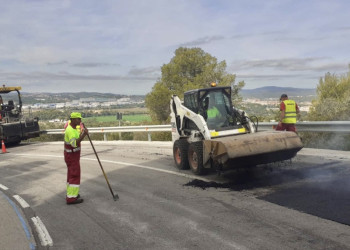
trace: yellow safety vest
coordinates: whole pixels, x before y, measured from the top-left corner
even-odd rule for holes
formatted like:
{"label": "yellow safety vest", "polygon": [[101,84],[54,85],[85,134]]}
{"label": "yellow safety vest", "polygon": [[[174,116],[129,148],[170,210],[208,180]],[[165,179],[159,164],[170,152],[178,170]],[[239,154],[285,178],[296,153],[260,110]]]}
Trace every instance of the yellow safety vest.
{"label": "yellow safety vest", "polygon": [[218,109],[214,106],[215,107],[211,107],[213,108],[207,110],[208,119],[209,118],[214,118],[221,115],[220,114],[220,113]]}
{"label": "yellow safety vest", "polygon": [[[82,129],[80,125],[77,125],[76,128],[79,133],[83,132],[82,131]],[[71,120],[70,120],[65,124],[64,129],[68,128],[66,127],[71,124]]]}
{"label": "yellow safety vest", "polygon": [[282,119],[282,123],[291,124],[295,124],[297,120],[296,117],[297,119],[296,109],[296,105],[295,101],[291,100],[284,100],[283,102],[285,105],[285,116],[283,120]]}
{"label": "yellow safety vest", "polygon": [[79,131],[76,129],[75,129],[69,124],[66,129],[65,132],[65,138],[64,136],[65,145],[69,145],[74,148],[78,147],[81,145],[77,145],[76,140],[79,139],[80,135],[80,131]]}

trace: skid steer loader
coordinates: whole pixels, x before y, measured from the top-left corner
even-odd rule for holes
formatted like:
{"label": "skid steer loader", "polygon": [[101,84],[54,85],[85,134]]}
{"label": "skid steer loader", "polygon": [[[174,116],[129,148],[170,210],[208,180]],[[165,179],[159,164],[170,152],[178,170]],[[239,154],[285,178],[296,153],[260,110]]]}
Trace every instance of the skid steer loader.
{"label": "skid steer loader", "polygon": [[232,106],[231,95],[231,87],[217,87],[214,82],[210,88],[199,89],[188,91],[184,93],[184,102],[182,103],[178,96],[173,95],[170,102],[173,149],[173,154],[176,167],[180,169],[186,169],[190,167],[194,174],[201,175],[205,173],[208,168],[215,168],[220,171],[231,168],[238,168],[252,166],[286,160],[293,158],[296,154],[303,146],[300,138],[295,132],[277,131],[258,131],[257,118],[255,122],[246,115],[244,111],[238,110]]}

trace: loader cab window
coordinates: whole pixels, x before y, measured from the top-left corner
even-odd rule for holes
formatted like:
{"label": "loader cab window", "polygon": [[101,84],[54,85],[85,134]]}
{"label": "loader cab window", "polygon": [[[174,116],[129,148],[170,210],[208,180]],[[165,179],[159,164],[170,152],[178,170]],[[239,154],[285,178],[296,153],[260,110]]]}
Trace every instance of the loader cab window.
{"label": "loader cab window", "polygon": [[192,111],[196,113],[198,113],[198,106],[197,97],[196,93],[192,93],[190,94],[186,94],[184,97],[184,106],[191,110]]}
{"label": "loader cab window", "polygon": [[230,99],[231,93],[229,89],[219,89],[215,90],[207,90],[199,94],[200,97],[202,109],[205,113],[201,115],[206,119],[207,123],[209,129],[220,129],[236,125],[236,120],[233,116],[232,108]]}

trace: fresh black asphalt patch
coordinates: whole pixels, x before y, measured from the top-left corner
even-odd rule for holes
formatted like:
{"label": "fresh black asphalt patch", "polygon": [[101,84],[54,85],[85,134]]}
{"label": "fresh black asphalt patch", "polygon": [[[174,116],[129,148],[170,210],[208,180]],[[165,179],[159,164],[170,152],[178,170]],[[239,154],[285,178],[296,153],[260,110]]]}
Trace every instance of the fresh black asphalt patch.
{"label": "fresh black asphalt patch", "polygon": [[[322,165],[310,165],[304,168],[298,169],[283,169],[271,171],[267,169],[263,171],[259,169],[234,173],[224,183],[220,183],[213,181],[208,182],[196,179],[190,181],[182,186],[198,188],[204,190],[209,188],[222,189],[228,189],[234,191],[238,191],[251,190],[257,198],[272,203],[325,219],[333,221],[350,226],[350,168],[344,163],[337,161],[333,161]],[[259,193],[259,188],[269,189],[269,192]]]}

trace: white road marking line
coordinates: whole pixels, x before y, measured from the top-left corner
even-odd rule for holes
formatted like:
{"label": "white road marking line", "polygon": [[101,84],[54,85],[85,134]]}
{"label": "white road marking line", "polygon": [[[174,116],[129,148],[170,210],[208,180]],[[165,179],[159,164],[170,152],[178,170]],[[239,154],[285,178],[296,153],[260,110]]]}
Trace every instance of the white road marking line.
{"label": "white road marking line", "polygon": [[[212,181],[208,179],[203,177],[191,175],[183,173],[176,172],[168,170],[161,169],[147,166],[117,161],[103,160],[100,159],[101,162],[103,162],[128,166],[146,169],[166,173],[183,177],[190,179],[196,179],[201,180],[207,182]],[[32,158],[41,157],[63,158],[63,156],[51,155],[43,155],[23,154],[15,154],[15,155],[28,157]],[[97,161],[96,159],[92,158],[81,157],[81,160]]]}
{"label": "white road marking line", "polygon": [[[147,166],[129,163],[123,162],[114,161],[106,160],[101,160],[99,161],[109,163],[122,165],[140,168],[152,170],[165,173],[171,174],[187,178],[192,179],[197,179],[205,181],[210,181],[207,179],[202,177],[189,175],[184,173],[175,172],[168,170],[161,169]],[[94,161],[97,159],[90,158],[86,158],[84,157],[80,159]]]}
{"label": "white road marking line", "polygon": [[1,184],[0,183],[0,188],[4,190],[8,190],[9,188]]}
{"label": "white road marking line", "polygon": [[24,208],[30,207],[30,206],[23,198],[18,195],[13,195],[14,198],[18,201],[20,205]]}
{"label": "white road marking line", "polygon": [[51,237],[48,232],[45,226],[41,220],[38,216],[31,218],[35,226],[37,232],[39,236],[40,241],[42,246],[53,246],[53,242]]}

